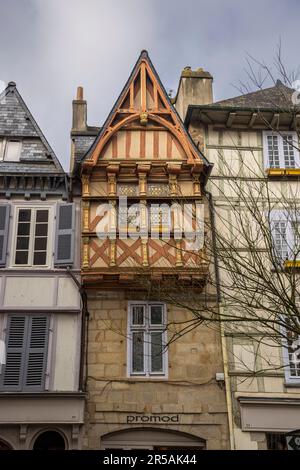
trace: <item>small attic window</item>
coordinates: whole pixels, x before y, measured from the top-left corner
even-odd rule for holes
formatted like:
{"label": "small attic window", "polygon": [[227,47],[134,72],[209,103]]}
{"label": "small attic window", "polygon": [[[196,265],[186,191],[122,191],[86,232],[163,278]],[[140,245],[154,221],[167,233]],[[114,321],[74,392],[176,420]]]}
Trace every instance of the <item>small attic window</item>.
{"label": "small attic window", "polygon": [[7,141],[4,155],[4,161],[13,162],[17,162],[20,160],[21,148],[22,145],[21,140],[13,139],[11,139]]}

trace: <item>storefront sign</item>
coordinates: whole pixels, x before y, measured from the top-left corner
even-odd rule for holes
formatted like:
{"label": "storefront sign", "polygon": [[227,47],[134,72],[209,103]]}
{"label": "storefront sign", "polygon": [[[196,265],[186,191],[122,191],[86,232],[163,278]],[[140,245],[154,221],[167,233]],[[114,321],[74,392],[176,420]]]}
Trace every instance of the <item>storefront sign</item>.
{"label": "storefront sign", "polygon": [[140,423],[147,424],[145,423],[157,424],[168,423],[170,424],[179,422],[179,415],[127,415],[127,424],[135,424]]}

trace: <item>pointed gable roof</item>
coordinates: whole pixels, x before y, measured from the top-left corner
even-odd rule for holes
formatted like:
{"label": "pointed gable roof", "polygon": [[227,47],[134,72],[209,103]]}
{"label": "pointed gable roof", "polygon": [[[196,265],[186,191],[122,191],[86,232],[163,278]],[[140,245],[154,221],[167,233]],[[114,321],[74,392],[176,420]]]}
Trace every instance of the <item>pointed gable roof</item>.
{"label": "pointed gable roof", "polygon": [[8,86],[0,95],[0,138],[22,138],[22,146],[20,162],[10,162],[0,161],[0,173],[21,173],[64,174],[64,171],[53,150],[41,130],[18,91],[14,82],[9,82]]}
{"label": "pointed gable roof", "polygon": [[[146,127],[150,120],[171,132],[176,140],[177,139],[182,147],[187,158],[188,163],[195,163],[198,165],[205,165],[209,166],[209,163],[201,152],[197,149],[170,100],[150,59],[147,51],[143,50],[140,55],[123,89],[93,144],[83,158],[83,165],[87,167],[92,167],[96,164],[103,148],[110,139],[118,130],[131,123],[138,121],[142,125]],[[152,100],[152,105],[149,106],[147,95],[149,85],[151,88]],[[136,100],[138,94],[138,105]]]}

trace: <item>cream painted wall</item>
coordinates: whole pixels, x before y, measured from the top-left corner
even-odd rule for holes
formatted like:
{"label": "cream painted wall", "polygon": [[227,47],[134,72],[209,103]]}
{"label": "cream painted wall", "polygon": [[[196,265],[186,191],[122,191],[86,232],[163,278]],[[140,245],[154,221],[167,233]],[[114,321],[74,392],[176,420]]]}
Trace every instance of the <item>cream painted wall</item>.
{"label": "cream painted wall", "polygon": [[52,371],[53,377],[51,389],[54,391],[75,391],[78,389],[79,367],[80,328],[80,316],[76,314],[56,314],[55,319],[54,336],[53,340],[54,344],[52,355]]}

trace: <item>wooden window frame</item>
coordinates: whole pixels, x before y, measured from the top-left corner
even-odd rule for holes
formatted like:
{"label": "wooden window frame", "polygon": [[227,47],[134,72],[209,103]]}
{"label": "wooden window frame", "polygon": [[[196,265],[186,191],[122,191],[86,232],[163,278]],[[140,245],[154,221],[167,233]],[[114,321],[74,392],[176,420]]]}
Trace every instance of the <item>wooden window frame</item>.
{"label": "wooden window frame", "polygon": [[[52,242],[53,236],[53,228],[52,230],[54,220],[53,219],[53,208],[49,205],[37,205],[31,206],[23,205],[15,206],[15,215],[12,253],[10,265],[15,268],[25,268],[30,267],[34,269],[43,269],[51,267],[51,261],[53,250]],[[36,223],[36,212],[39,210],[48,210],[48,223],[47,242],[46,259],[46,263],[42,265],[37,265],[33,264],[35,234],[34,234]],[[18,264],[15,262],[18,231],[18,225],[19,211],[21,210],[32,210],[31,214],[30,229],[29,239],[28,260],[28,264]],[[34,218],[32,220],[32,213],[34,214]]]}
{"label": "wooden window frame", "polygon": [[[298,138],[298,134],[294,131],[284,131],[280,132],[270,131],[263,131],[263,145],[264,165],[266,170],[272,171],[277,174],[279,170],[283,170],[300,171],[300,154],[298,148],[295,147],[299,147]],[[289,167],[285,165],[284,151],[283,147],[284,143],[284,136],[292,136],[295,143],[294,151],[294,155],[295,165],[294,167]],[[278,140],[279,160],[279,167],[274,167],[270,165],[270,162],[268,148],[268,136],[277,136]]]}

